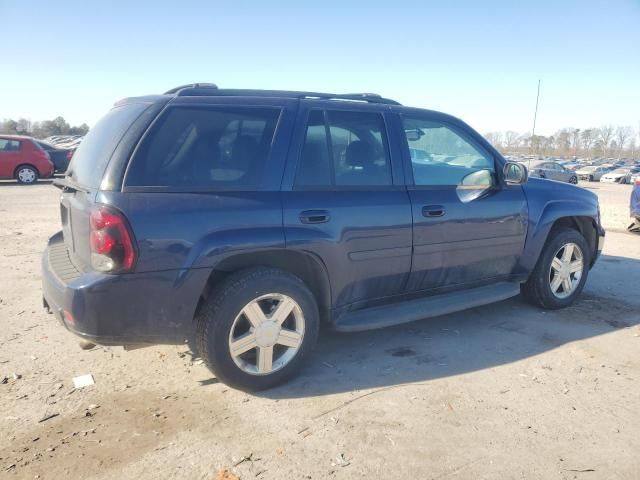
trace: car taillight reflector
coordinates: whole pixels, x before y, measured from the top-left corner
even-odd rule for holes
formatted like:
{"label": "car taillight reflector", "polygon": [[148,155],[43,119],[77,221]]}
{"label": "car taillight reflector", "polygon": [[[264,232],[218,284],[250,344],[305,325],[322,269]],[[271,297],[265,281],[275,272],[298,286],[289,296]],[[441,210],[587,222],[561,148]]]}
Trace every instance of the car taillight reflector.
{"label": "car taillight reflector", "polygon": [[118,211],[106,206],[98,206],[92,212],[90,218],[90,225],[91,229],[90,236],[91,258],[92,266],[97,270],[107,272],[122,272],[129,271],[133,268],[136,258],[136,252],[132,235],[124,215]]}

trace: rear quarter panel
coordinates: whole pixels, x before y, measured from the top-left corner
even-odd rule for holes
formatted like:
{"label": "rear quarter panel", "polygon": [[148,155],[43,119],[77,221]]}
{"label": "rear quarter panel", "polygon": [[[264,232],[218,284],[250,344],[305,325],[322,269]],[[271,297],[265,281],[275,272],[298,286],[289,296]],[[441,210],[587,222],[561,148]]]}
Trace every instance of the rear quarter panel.
{"label": "rear quarter panel", "polygon": [[253,251],[263,248],[284,248],[284,237],[282,223],[282,213],[279,192],[258,191],[254,192],[150,193],[138,192],[98,192],[97,202],[111,205],[124,212],[130,224],[138,246],[138,258],[135,269],[138,273],[168,270],[183,271],[196,268],[212,268],[221,260],[240,251]]}

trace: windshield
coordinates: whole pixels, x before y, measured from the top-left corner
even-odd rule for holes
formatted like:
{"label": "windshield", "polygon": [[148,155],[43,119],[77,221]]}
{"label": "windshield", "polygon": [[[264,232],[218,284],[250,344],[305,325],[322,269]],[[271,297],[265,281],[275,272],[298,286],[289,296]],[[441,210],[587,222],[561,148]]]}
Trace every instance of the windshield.
{"label": "windshield", "polygon": [[629,173],[630,169],[617,169],[612,172],[612,173],[617,174],[624,174]]}
{"label": "windshield", "polygon": [[588,166],[581,169],[582,171],[591,172],[596,171],[597,167],[593,166]]}

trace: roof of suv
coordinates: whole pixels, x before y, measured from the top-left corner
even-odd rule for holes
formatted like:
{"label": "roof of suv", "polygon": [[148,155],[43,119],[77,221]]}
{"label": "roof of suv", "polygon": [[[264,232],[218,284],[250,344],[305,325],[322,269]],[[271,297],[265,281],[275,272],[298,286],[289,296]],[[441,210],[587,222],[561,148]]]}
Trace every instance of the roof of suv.
{"label": "roof of suv", "polygon": [[220,89],[215,84],[203,83],[194,83],[173,88],[165,92],[161,95],[149,95],[138,97],[133,97],[125,98],[115,103],[116,106],[135,101],[154,101],[167,96],[178,97],[198,96],[253,97],[278,98],[331,100],[353,101],[358,102],[393,105],[402,105],[394,100],[386,98],[374,93],[358,93],[338,94],[317,92],[299,91],[275,90],[245,89]]}

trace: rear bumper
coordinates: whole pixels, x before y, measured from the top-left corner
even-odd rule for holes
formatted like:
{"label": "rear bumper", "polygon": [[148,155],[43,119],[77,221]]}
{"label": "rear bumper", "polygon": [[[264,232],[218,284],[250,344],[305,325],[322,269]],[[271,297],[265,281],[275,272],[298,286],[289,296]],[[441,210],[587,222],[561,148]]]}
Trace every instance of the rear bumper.
{"label": "rear bumper", "polygon": [[[193,318],[201,290],[207,278],[207,272],[191,270],[184,274],[174,271],[117,275],[109,275],[96,272],[83,272],[72,265],[60,232],[51,238],[42,259],[42,279],[43,303],[62,325],[76,335],[90,342],[103,345],[159,344],[181,344],[193,331]],[[196,286],[202,280],[199,291]]]}
{"label": "rear bumper", "polygon": [[43,166],[42,168],[38,168],[39,172],[39,176],[42,178],[49,178],[53,176],[55,171],[55,166],[53,162],[50,162],[50,165]]}

